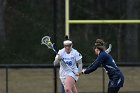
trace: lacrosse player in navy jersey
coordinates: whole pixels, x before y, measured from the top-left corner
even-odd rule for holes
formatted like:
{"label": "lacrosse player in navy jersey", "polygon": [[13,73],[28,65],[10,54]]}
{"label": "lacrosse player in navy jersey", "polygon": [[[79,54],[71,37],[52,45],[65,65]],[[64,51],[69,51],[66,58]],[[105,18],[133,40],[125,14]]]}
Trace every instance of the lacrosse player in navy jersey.
{"label": "lacrosse player in navy jersey", "polygon": [[94,63],[91,64],[87,69],[83,69],[82,72],[84,74],[88,74],[94,71],[100,66],[102,65],[102,66],[106,71],[108,75],[109,79],[108,88],[108,93],[118,93],[119,90],[122,86],[123,88],[124,81],[124,77],[122,73],[115,63],[115,62],[111,55],[107,54],[104,50],[105,50],[105,42],[101,39],[97,39],[95,43],[95,45],[94,50],[96,55],[98,56]]}

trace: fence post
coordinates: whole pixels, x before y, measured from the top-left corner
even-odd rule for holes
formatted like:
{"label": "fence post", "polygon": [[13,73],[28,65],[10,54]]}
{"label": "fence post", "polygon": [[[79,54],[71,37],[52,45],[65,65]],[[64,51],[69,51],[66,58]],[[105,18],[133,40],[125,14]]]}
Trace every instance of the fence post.
{"label": "fence post", "polygon": [[6,93],[10,92],[8,90],[9,87],[8,86],[8,66],[6,66]]}
{"label": "fence post", "polygon": [[103,93],[105,93],[105,71],[103,67],[102,68],[102,73],[103,79],[102,77],[103,81],[103,84],[102,89],[103,87]]}
{"label": "fence post", "polygon": [[54,67],[54,72],[53,70],[54,74],[54,93],[57,93],[57,69],[58,68]]}
{"label": "fence post", "polygon": [[[57,33],[57,0],[53,0],[53,27],[54,25],[53,30],[54,34],[54,38],[55,48],[57,43],[56,37]],[[57,93],[57,69],[58,68],[54,67],[54,93]]]}

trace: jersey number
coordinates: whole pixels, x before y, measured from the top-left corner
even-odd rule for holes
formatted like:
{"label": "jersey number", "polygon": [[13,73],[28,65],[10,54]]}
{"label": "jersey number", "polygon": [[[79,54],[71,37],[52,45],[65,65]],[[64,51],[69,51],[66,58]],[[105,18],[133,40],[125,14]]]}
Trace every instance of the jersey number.
{"label": "jersey number", "polygon": [[70,66],[72,66],[72,61],[66,61],[65,63],[69,65]]}

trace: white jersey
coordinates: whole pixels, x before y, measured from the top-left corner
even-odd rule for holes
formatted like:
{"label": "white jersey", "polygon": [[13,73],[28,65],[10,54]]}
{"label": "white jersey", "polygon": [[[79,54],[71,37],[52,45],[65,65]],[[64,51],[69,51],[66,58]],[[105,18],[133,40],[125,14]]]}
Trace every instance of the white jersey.
{"label": "white jersey", "polygon": [[65,65],[67,64],[72,70],[73,68],[73,70],[76,74],[78,71],[78,69],[76,63],[78,60],[82,59],[82,55],[76,50],[72,48],[72,50],[68,55],[65,51],[65,48],[64,48],[60,50],[59,50],[58,54],[59,54],[64,61],[65,62],[60,62],[60,68],[59,75],[60,73],[60,78],[66,78],[66,76],[72,74],[72,71]]}

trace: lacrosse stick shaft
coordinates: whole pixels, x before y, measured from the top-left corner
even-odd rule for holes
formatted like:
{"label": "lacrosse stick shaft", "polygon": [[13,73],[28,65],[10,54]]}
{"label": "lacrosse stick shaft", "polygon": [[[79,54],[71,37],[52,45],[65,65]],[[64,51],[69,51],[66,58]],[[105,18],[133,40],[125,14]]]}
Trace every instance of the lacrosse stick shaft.
{"label": "lacrosse stick shaft", "polygon": [[72,69],[72,68],[67,65],[63,59],[61,59],[64,64],[75,74],[76,74]]}

